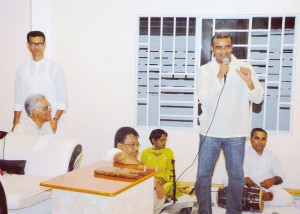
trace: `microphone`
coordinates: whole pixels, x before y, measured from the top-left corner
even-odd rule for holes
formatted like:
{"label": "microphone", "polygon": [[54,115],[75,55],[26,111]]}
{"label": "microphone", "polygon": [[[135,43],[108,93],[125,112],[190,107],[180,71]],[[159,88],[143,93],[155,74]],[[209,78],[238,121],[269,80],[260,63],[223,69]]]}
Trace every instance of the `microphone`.
{"label": "microphone", "polygon": [[173,168],[172,170],[173,174],[172,178],[173,176],[173,203],[176,203],[176,182],[175,167],[175,161],[173,158],[171,161]]}
{"label": "microphone", "polygon": [[[223,61],[223,63],[229,63],[229,59],[228,58],[224,58]],[[225,72],[224,77],[224,85],[226,82],[227,72],[226,74]]]}
{"label": "microphone", "polygon": [[223,62],[229,62],[229,58],[225,58],[224,57]]}

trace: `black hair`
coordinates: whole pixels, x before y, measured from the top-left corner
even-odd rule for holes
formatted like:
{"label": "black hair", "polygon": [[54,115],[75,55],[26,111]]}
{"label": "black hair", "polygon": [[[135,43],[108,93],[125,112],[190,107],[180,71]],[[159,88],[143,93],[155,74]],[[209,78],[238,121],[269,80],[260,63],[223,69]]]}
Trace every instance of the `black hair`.
{"label": "black hair", "polygon": [[27,35],[27,43],[30,43],[30,37],[43,37],[44,41],[45,42],[46,42],[46,38],[44,33],[40,31],[30,31]]}
{"label": "black hair", "polygon": [[230,38],[231,42],[231,45],[233,45],[233,41],[232,36],[226,33],[216,33],[211,39],[211,46],[215,45],[214,44],[214,39],[223,39]]}
{"label": "black hair", "polygon": [[257,132],[263,132],[267,135],[266,136],[268,135],[266,131],[264,129],[260,128],[253,128],[251,132],[251,137],[253,137],[256,131]]}
{"label": "black hair", "polygon": [[163,131],[165,130],[160,129],[156,129],[152,131],[149,137],[149,139],[151,143],[152,144],[153,144],[152,141],[152,139],[156,140],[160,138],[161,138],[162,135],[165,134],[167,138],[168,135],[167,132]]}
{"label": "black hair", "polygon": [[137,137],[139,137],[139,136],[136,130],[130,127],[122,127],[120,128],[119,128],[115,135],[114,142],[114,147],[117,148],[118,143],[124,144],[124,142],[126,138],[126,136],[132,134]]}

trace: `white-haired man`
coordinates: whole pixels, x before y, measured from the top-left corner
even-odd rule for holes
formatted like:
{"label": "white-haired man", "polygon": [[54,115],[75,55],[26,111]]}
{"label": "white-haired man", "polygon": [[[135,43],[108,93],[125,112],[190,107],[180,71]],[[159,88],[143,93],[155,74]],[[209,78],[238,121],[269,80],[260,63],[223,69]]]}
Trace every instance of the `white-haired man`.
{"label": "white-haired man", "polygon": [[38,135],[52,135],[54,134],[49,122],[49,121],[53,120],[51,115],[52,109],[50,104],[44,95],[40,94],[31,94],[25,101],[25,109],[28,115],[28,119],[23,121],[16,126],[13,132],[16,133],[22,133]]}

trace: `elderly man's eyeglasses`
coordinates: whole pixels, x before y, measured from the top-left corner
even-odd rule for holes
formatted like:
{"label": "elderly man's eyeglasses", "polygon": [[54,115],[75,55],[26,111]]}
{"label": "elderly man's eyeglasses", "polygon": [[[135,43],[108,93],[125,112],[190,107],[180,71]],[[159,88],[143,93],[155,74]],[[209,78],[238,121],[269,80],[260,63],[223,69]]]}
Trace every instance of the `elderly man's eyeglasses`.
{"label": "elderly man's eyeglasses", "polygon": [[48,105],[43,107],[38,107],[36,108],[41,108],[45,111],[49,111],[53,109],[52,108],[51,105]]}
{"label": "elderly man's eyeglasses", "polygon": [[35,48],[37,46],[41,48],[46,44],[44,42],[40,42],[36,43],[35,42],[31,42],[30,44],[29,42],[29,46],[32,48]]}
{"label": "elderly man's eyeglasses", "polygon": [[140,148],[141,145],[139,144],[123,144],[132,148],[136,147],[139,148]]}

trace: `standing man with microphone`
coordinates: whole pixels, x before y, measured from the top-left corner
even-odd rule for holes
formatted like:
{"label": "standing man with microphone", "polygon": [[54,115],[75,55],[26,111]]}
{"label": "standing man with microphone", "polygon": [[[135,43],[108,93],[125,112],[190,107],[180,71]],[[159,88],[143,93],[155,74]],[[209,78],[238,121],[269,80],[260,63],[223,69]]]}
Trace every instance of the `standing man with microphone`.
{"label": "standing man with microphone", "polygon": [[198,84],[197,86],[198,98],[201,104],[202,112],[199,119],[200,123],[200,142],[198,156],[198,169],[195,187],[197,199],[199,206],[199,214],[212,214],[211,199],[211,182],[216,162],[222,149],[224,153],[226,168],[228,173],[229,181],[228,185],[226,213],[233,214],[242,213],[242,200],[244,181],[243,163],[244,159],[246,135],[248,137],[250,130],[250,102],[259,103],[263,101],[263,89],[259,82],[253,67],[248,63],[240,61],[232,54],[233,48],[232,36],[224,33],[216,33],[211,40],[211,49],[213,57],[212,61],[202,66],[201,67],[198,76]]}

